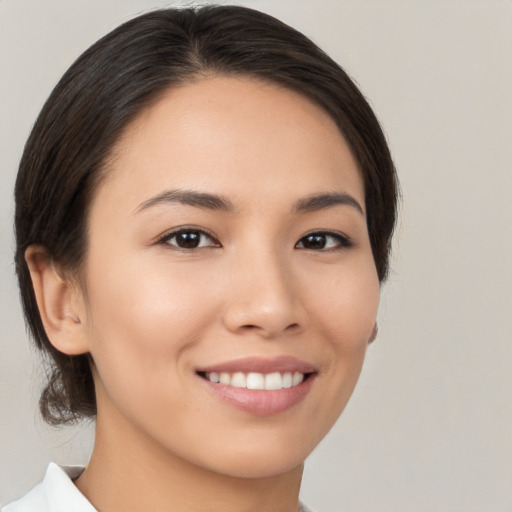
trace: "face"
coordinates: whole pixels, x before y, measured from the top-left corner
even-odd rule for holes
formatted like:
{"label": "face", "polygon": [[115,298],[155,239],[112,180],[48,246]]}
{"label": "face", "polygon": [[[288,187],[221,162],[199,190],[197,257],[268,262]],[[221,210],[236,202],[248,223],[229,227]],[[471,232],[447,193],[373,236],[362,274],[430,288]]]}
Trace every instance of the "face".
{"label": "face", "polygon": [[221,474],[249,477],[272,476],[298,467],[328,431],[344,408],[356,384],[375,323],[380,291],[365,220],[364,187],[355,161],[334,122],[321,109],[294,92],[246,78],[213,77],[171,90],[128,127],[91,205],[89,221],[89,244],[84,270],[87,309],[84,319],[88,348],[94,360],[98,403],[98,429],[115,424],[121,442],[135,450],[138,444],[156,447],[156,452]]}

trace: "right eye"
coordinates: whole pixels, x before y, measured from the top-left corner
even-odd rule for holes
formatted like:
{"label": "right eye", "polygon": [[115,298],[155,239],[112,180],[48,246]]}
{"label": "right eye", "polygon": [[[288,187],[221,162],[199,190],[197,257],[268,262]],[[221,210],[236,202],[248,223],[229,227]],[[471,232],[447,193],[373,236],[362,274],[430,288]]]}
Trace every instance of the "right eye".
{"label": "right eye", "polygon": [[189,228],[183,229],[183,228],[165,235],[161,240],[161,242],[183,250],[192,250],[207,247],[221,247],[218,241],[214,240],[212,236],[202,230]]}

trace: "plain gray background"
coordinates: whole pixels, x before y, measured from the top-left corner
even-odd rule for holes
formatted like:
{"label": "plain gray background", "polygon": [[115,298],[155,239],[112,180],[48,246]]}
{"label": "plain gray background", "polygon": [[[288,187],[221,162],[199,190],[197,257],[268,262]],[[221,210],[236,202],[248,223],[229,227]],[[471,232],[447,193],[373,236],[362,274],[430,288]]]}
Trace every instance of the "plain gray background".
{"label": "plain gray background", "polygon": [[[382,293],[379,338],[370,348],[360,382],[346,412],[307,463],[302,498],[319,512],[512,511],[512,273],[511,192],[512,188],[512,4],[509,0],[449,1],[248,0],[237,2],[271,13],[306,33],[345,67],[371,101],[387,132],[402,182],[404,202],[396,238],[392,274]],[[0,460],[0,505],[24,493],[41,478],[50,459],[62,464],[86,464],[92,428],[53,430],[43,425],[37,415],[40,370],[24,331],[12,262],[12,192],[18,160],[34,119],[56,81],[77,56],[103,34],[138,13],[173,2],[134,0],[0,0]]]}

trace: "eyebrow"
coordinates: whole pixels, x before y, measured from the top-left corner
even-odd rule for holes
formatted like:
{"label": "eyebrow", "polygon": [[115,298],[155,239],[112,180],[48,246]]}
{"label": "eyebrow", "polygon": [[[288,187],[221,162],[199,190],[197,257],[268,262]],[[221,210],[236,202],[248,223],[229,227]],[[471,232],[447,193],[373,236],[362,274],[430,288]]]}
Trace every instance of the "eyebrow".
{"label": "eyebrow", "polygon": [[231,212],[235,210],[234,206],[230,200],[220,195],[187,190],[168,190],[145,201],[136,209],[136,213],[154,206],[162,204],[175,203],[180,203],[204,209]]}
{"label": "eyebrow", "polygon": [[316,194],[297,201],[294,207],[294,211],[298,213],[305,213],[327,209],[339,205],[346,205],[354,208],[364,216],[365,214],[361,205],[351,194],[337,192],[335,193],[326,193]]}
{"label": "eyebrow", "polygon": [[[185,190],[176,189],[166,191],[151,198],[140,204],[135,211],[136,213],[161,204],[178,203],[209,210],[228,212],[234,212],[235,208],[232,202],[222,195],[201,192],[190,190]],[[322,210],[341,205],[351,206],[364,216],[365,214],[361,205],[354,197],[349,194],[340,192],[332,193],[325,193],[317,194],[298,200],[293,207],[294,213],[304,213]]]}

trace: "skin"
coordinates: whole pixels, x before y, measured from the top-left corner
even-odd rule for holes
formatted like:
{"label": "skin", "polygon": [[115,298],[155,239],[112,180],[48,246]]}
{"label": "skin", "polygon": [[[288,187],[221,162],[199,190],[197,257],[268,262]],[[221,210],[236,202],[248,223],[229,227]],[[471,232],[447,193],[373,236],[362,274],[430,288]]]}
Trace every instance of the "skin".
{"label": "skin", "polygon": [[[363,183],[356,162],[334,122],[324,111],[299,94],[250,78],[209,77],[170,91],[127,128],[90,207],[89,244],[79,288],[61,277],[39,247],[26,252],[42,317],[53,344],[66,353],[92,353],[98,406],[96,442],[90,464],[75,484],[100,511],[171,510],[296,512],[303,461],[331,428],[353,393],[374,328],[379,299],[379,284],[366,227]],[[195,369],[249,356],[269,358],[283,355],[294,356],[318,369],[308,394],[298,405],[278,414],[259,416],[242,411],[211,393]],[[148,201],[168,190],[189,190],[221,195],[233,204],[230,212],[164,200],[148,206]],[[340,204],[296,213],[297,201],[325,192],[348,194],[361,206],[362,212],[352,204]],[[161,242],[162,236],[183,225],[207,231],[212,239],[203,238],[199,248],[184,250],[174,245],[176,238]],[[327,249],[303,247],[304,235],[329,231],[350,238],[352,246],[342,247],[334,236],[326,237]]]}

